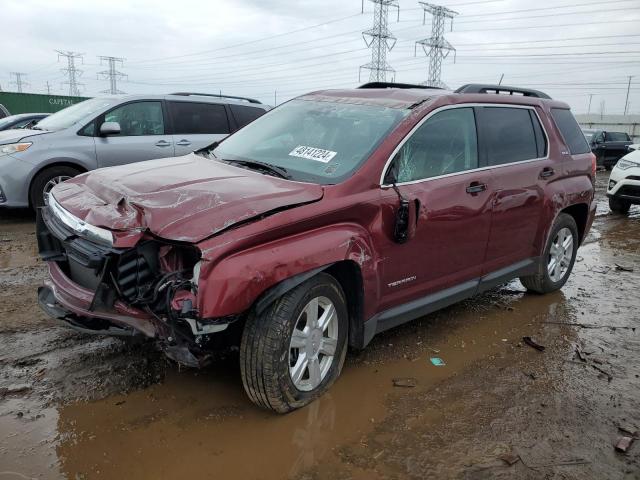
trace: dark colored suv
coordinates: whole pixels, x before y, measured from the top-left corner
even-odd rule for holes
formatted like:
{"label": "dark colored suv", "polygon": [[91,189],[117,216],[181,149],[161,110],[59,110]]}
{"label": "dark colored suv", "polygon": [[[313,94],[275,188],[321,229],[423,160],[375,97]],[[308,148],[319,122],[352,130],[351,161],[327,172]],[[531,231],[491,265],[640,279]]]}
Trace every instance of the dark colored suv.
{"label": "dark colored suv", "polygon": [[246,391],[255,404],[283,413],[309,403],[327,390],[343,368],[347,347],[364,348],[376,334],[519,277],[528,290],[540,294],[560,289],[570,276],[578,248],[588,232],[594,216],[595,159],[568,106],[538,91],[470,84],[455,91],[375,83],[357,89],[317,91],[285,103],[208,150],[184,156],[103,169],[77,177],[54,188],[49,206],[39,210],[38,228],[39,251],[51,274],[39,291],[39,303],[48,314],[84,332],[142,334],[157,340],[169,357],[184,365],[199,366],[210,360],[214,346],[240,336],[241,373]]}

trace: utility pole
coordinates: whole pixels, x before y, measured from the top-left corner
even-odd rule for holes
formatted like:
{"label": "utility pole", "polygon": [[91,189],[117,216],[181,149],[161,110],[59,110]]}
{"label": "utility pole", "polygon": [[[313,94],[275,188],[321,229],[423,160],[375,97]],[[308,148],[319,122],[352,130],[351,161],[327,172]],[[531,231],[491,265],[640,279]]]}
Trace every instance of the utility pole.
{"label": "utility pole", "polygon": [[100,93],[119,94],[126,93],[117,89],[117,78],[126,78],[126,75],[116,70],[116,63],[119,62],[122,66],[124,58],[108,56],[100,56],[100,62],[106,61],[108,65],[108,70],[98,72],[98,79],[108,79],[110,88]]}
{"label": "utility pole", "polygon": [[23,87],[27,86],[29,84],[23,80],[26,75],[26,73],[18,72],[10,72],[10,76],[12,76],[16,79],[14,81],[10,82],[11,85],[15,85],[18,93],[23,93]]}
{"label": "utility pole", "polygon": [[61,70],[67,77],[67,81],[62,83],[69,85],[69,96],[79,96],[80,92],[79,88],[82,84],[77,82],[77,77],[81,76],[83,72],[82,70],[76,68],[75,62],[76,58],[82,60],[83,54],[76,52],[55,50],[58,54],[58,60],[62,57],[67,58],[67,68],[61,69]]}
{"label": "utility pole", "polygon": [[[387,61],[387,51],[391,51],[395,45],[397,38],[388,30],[388,16],[390,7],[396,8],[398,13],[398,21],[399,19],[399,9],[398,0],[370,0],[374,5],[374,19],[372,28],[362,32],[364,41],[367,47],[371,49],[371,61],[361,66],[359,70],[359,82],[362,69],[370,70],[369,82],[386,82],[386,77],[388,71],[392,76],[391,82],[394,80],[393,75],[395,71]],[[364,13],[364,0],[362,0],[362,10]]]}
{"label": "utility pole", "polygon": [[501,85],[504,77],[504,73],[502,73],[500,79],[498,83],[498,85]]}
{"label": "utility pole", "polygon": [[629,103],[629,95],[630,91],[631,81],[634,76],[628,76],[628,87],[627,89],[625,102],[624,115],[627,115]]}
{"label": "utility pole", "polygon": [[603,119],[605,112],[605,100],[602,100],[600,103],[600,114],[601,120]]}
{"label": "utility pole", "polygon": [[592,102],[593,94],[589,94],[589,97],[588,110],[587,114],[590,114],[591,106]]}
{"label": "utility pole", "polygon": [[421,45],[425,53],[429,58],[429,63],[428,78],[426,82],[427,86],[441,87],[445,86],[441,79],[441,68],[442,60],[448,56],[452,50],[454,53],[454,62],[455,60],[455,49],[444,37],[445,19],[451,19],[451,30],[453,27],[453,17],[459,13],[445,7],[425,2],[419,2],[423,9],[423,25],[426,21],[426,13],[432,14],[432,31],[431,36],[422,40],[416,42],[413,55],[417,55],[417,46]]}
{"label": "utility pole", "polygon": [[51,87],[49,81],[46,81],[46,87],[48,96],[49,95],[51,90]]}

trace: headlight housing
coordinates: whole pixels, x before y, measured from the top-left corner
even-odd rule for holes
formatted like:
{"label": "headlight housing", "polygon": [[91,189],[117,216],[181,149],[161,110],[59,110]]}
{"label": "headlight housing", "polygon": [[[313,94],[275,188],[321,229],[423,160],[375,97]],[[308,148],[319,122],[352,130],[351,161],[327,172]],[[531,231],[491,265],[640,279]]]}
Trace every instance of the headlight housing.
{"label": "headlight housing", "polygon": [[619,169],[624,170],[635,167],[640,167],[640,164],[637,163],[626,159],[620,159],[615,166]]}
{"label": "headlight housing", "polygon": [[20,142],[22,143],[17,143],[2,145],[0,145],[0,156],[12,154],[24,151],[28,149],[32,144],[31,142]]}
{"label": "headlight housing", "polygon": [[77,234],[88,239],[110,247],[113,246],[113,234],[108,230],[91,225],[79,219],[63,208],[58,202],[52,194],[49,194],[49,208],[54,215],[63,223]]}

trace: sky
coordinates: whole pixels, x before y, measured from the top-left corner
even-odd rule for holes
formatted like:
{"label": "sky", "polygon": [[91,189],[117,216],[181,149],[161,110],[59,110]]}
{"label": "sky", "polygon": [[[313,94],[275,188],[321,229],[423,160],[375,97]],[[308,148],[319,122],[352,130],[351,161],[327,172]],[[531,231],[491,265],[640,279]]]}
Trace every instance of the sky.
{"label": "sky", "polygon": [[[122,57],[124,61],[116,67],[126,76],[118,81],[118,89],[128,93],[164,93],[186,91],[246,96],[274,105],[311,90],[326,88],[351,88],[367,81],[369,71],[358,68],[372,59],[361,32],[373,26],[373,2],[365,0],[322,0],[292,1],[278,0],[150,1],[0,0],[4,36],[0,50],[0,89],[16,91],[10,72],[24,72],[24,92],[47,93],[47,81],[53,94],[69,93],[62,70],[67,63],[55,50],[79,52],[84,55],[78,65],[83,96],[96,96],[109,87],[108,81],[99,78],[99,73],[107,68],[98,56]],[[442,62],[442,81],[452,89],[467,83],[497,83],[504,73],[503,84],[538,89],[569,103],[575,113],[623,114],[628,78],[632,76],[628,113],[640,114],[640,0],[442,0],[438,3],[458,12],[451,27],[447,21],[445,37],[457,50]],[[399,0],[399,22],[395,8],[389,14],[389,30],[398,39],[387,55],[396,82],[421,83],[427,79],[428,58],[415,42],[431,36],[431,21],[429,15],[423,25],[423,10],[417,0]]]}

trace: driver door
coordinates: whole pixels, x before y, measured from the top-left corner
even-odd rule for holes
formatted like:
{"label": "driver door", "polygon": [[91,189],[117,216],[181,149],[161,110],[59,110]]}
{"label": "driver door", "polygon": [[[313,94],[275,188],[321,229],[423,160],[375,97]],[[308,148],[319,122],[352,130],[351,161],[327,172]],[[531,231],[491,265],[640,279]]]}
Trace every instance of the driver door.
{"label": "driver door", "polygon": [[163,101],[139,101],[127,103],[119,106],[100,116],[98,120],[98,132],[103,122],[118,122],[121,130],[118,135],[98,136],[95,143],[98,166],[105,167],[174,156],[175,152],[172,135],[165,134],[165,116],[163,110]]}
{"label": "driver door", "polygon": [[[391,237],[381,251],[387,253],[382,263],[381,308],[386,309],[437,292],[454,287],[464,293],[474,290],[481,274],[489,233],[491,217],[492,180],[488,171],[480,169],[474,108],[462,106],[439,111],[432,115],[406,139],[393,158],[390,169],[396,173],[398,193],[388,188],[384,194],[386,205],[383,209],[384,222],[388,225],[387,231],[393,232],[394,214],[399,203],[398,194],[415,205],[415,234],[405,244],[397,244]],[[388,174],[384,184],[390,183]]]}

